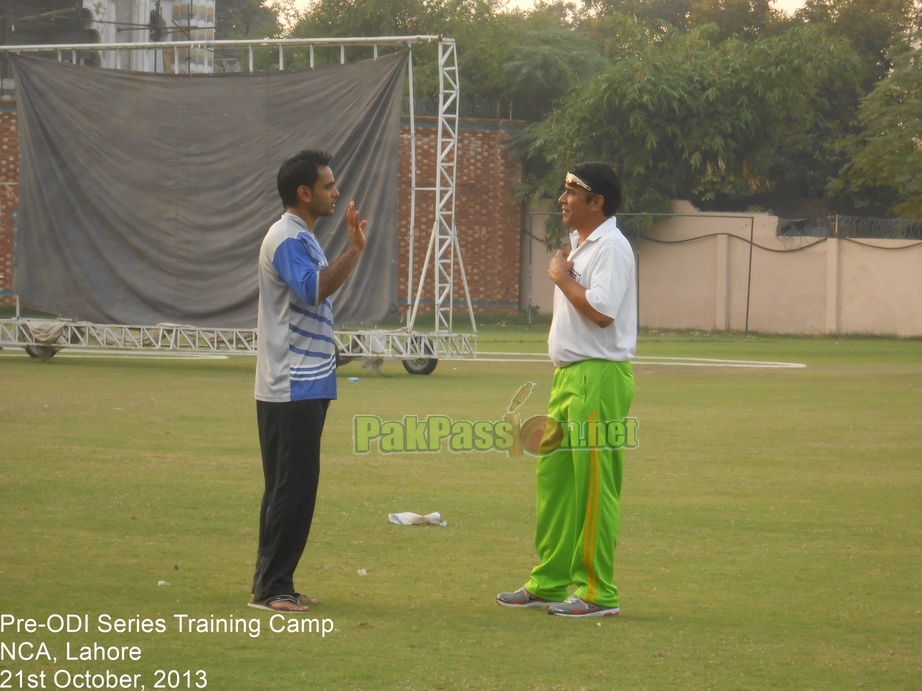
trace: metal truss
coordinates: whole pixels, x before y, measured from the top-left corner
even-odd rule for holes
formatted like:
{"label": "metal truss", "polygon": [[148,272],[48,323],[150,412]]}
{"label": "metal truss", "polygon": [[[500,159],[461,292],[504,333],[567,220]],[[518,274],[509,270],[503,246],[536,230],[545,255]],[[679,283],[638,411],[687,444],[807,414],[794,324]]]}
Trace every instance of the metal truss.
{"label": "metal truss", "polygon": [[417,35],[411,36],[377,37],[353,37],[298,39],[210,40],[206,39],[178,41],[76,44],[53,44],[7,45],[1,47],[3,51],[13,53],[54,53],[59,61],[67,61],[77,64],[87,52],[97,52],[104,55],[112,51],[116,56],[121,52],[153,51],[162,58],[149,65],[145,59],[140,62],[141,72],[160,72],[163,68],[163,54],[184,49],[201,49],[211,52],[221,49],[247,49],[249,58],[249,72],[254,71],[254,49],[272,47],[277,48],[279,57],[278,70],[285,70],[285,48],[307,48],[309,52],[310,68],[315,66],[315,47],[339,47],[341,65],[346,62],[346,47],[372,47],[374,59],[378,58],[378,49],[383,46],[405,46],[412,50],[412,46],[423,44],[449,44],[454,47],[454,39],[432,35]]}
{"label": "metal truss", "polygon": [[[16,53],[36,52],[56,54],[58,61],[68,58],[76,64],[79,55],[87,52],[152,51],[162,52],[173,50],[176,62],[179,49],[247,49],[249,58],[249,70],[253,71],[255,48],[278,47],[278,70],[285,70],[285,48],[308,49],[312,69],[314,65],[315,47],[340,47],[340,63],[346,63],[346,46],[372,47],[375,59],[381,46],[407,46],[410,51],[409,69],[412,190],[408,294],[417,280],[413,275],[413,245],[417,212],[417,191],[435,191],[435,219],[423,268],[418,277],[415,299],[408,306],[407,326],[399,331],[336,331],[337,344],[343,356],[394,359],[476,358],[476,325],[455,223],[456,180],[458,140],[459,86],[456,45],[454,39],[441,36],[420,35],[415,36],[314,39],[202,40],[159,42],[3,46],[5,51]],[[0,320],[0,346],[21,346],[58,348],[70,345],[86,347],[173,350],[194,350],[236,353],[255,353],[255,330],[210,329],[187,326],[163,325],[154,327],[63,322],[64,332],[57,344],[38,343],[24,323],[16,320]],[[413,92],[413,45],[437,44],[439,66],[439,107],[436,188],[424,188],[417,185],[416,131]],[[430,260],[434,269],[434,333],[418,333],[414,327],[423,296],[423,287]],[[473,333],[453,333],[453,299],[456,260],[462,281]]]}
{"label": "metal truss", "polygon": [[[112,325],[73,321],[34,319],[2,319],[0,323],[0,347],[43,348],[48,356],[65,347],[104,348],[233,354],[256,354],[257,332],[252,329],[203,328],[190,326],[163,324],[155,326]],[[336,331],[335,340],[340,356],[351,358],[375,358],[409,360],[430,359],[464,359],[476,357],[476,337],[471,334],[448,333],[428,334],[380,330]]]}
{"label": "metal truss", "polygon": [[339,331],[334,335],[340,354],[349,357],[361,357],[374,358],[383,357],[406,360],[431,359],[467,359],[476,357],[476,338],[473,334],[451,333],[419,334],[402,331]]}
{"label": "metal truss", "polygon": [[24,346],[41,346],[58,349],[70,346],[89,348],[140,349],[250,353],[256,353],[256,330],[208,328],[164,324],[155,326],[110,325],[88,322],[74,322],[59,320],[6,319],[0,321],[0,347]]}
{"label": "metal truss", "polygon": [[411,315],[408,321],[408,330],[412,328],[418,313],[424,282],[430,261],[434,264],[434,312],[436,333],[453,331],[454,277],[456,256],[471,322],[472,332],[477,333],[469,288],[464,270],[455,222],[456,198],[456,179],[458,144],[459,84],[456,47],[454,43],[439,43],[439,119],[438,126],[435,194],[436,198],[435,220]]}

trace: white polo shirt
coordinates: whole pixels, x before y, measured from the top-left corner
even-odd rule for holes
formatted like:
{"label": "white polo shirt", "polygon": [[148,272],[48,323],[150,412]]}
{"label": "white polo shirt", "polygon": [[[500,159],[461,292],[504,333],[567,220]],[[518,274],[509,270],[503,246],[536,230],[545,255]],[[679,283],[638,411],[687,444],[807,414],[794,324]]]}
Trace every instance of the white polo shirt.
{"label": "white polo shirt", "polygon": [[575,231],[570,235],[571,249],[568,259],[574,263],[571,276],[587,289],[586,299],[593,308],[615,321],[604,329],[579,313],[559,288],[555,286],[553,316],[548,340],[550,357],[556,366],[561,367],[588,359],[627,361],[633,357],[636,349],[637,323],[637,298],[634,255],[630,244],[618,228],[615,217],[610,217],[593,231],[583,243],[579,244],[579,234]]}

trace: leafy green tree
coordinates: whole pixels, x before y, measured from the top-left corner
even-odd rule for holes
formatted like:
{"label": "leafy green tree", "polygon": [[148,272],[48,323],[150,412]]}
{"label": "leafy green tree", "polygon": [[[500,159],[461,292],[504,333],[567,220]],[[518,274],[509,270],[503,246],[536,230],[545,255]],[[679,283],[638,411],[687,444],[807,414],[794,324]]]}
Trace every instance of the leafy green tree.
{"label": "leafy green tree", "polygon": [[[841,177],[831,185],[831,192],[835,193],[848,188],[857,192],[879,188],[892,188],[899,197],[889,210],[895,215],[913,219],[922,219],[922,50],[905,46],[902,53],[896,55],[894,67],[889,77],[877,83],[869,95],[862,100],[858,116],[863,129],[862,133],[851,141],[850,161],[843,168]],[[919,46],[922,35],[917,35],[914,45]]]}
{"label": "leafy green tree", "polygon": [[865,65],[865,89],[869,90],[873,84],[886,77],[892,65],[889,49],[905,33],[919,27],[920,5],[914,0],[806,0],[805,5],[795,14],[798,18],[810,24],[824,24],[835,35],[847,38],[860,54]]}
{"label": "leafy green tree", "polygon": [[[683,195],[703,204],[745,205],[751,195],[770,190],[792,196],[822,196],[847,159],[843,141],[868,124],[856,117],[860,97],[891,68],[889,44],[919,20],[917,0],[810,0],[793,20],[774,10],[769,0],[617,0],[545,1],[529,12],[509,11],[501,0],[317,0],[297,19],[290,36],[319,37],[439,34],[456,38],[462,98],[502,100],[501,112],[533,122],[516,143],[525,156],[526,194],[556,196],[562,166],[578,158],[606,157],[620,167],[630,190],[628,198],[634,208],[663,209],[670,198]],[[433,97],[439,92],[433,46],[416,46],[416,96]],[[286,65],[307,64],[307,51],[286,50]],[[339,61],[339,48],[316,52],[316,62]],[[840,189],[845,198],[868,188],[851,182]],[[225,0],[233,5],[263,7],[257,0]],[[362,49],[348,48],[350,60]]]}
{"label": "leafy green tree", "polygon": [[518,46],[512,59],[502,66],[508,85],[507,97],[511,100],[510,112],[516,118],[530,122],[522,132],[512,135],[509,141],[512,153],[522,159],[524,177],[535,179],[540,178],[548,172],[548,165],[541,155],[533,155],[528,152],[538,123],[552,111],[564,97],[602,72],[608,63],[588,33],[559,27],[543,31],[524,31],[522,44]]}
{"label": "leafy green tree", "polygon": [[293,30],[292,35],[298,37],[392,36],[411,35],[420,33],[425,24],[426,8],[424,0],[323,0],[313,4]]}
{"label": "leafy green tree", "polygon": [[545,31],[527,31],[522,34],[522,42],[510,60],[502,66],[507,88],[506,94],[513,104],[512,110],[516,118],[532,121],[539,120],[548,114],[558,100],[579,84],[595,76],[603,70],[607,62],[601,55],[597,46],[587,34],[570,30],[557,29]]}
{"label": "leafy green tree", "polygon": [[[521,15],[502,12],[503,0],[319,0],[304,14],[290,34],[295,37],[388,36],[411,35],[443,35],[456,39],[462,95],[466,98],[496,99],[504,97],[507,91],[501,67],[511,56],[521,28]],[[433,96],[438,93],[437,67],[426,47],[416,47],[413,51],[425,59],[418,60],[420,68],[415,75],[418,96]]]}
{"label": "leafy green tree", "polygon": [[523,26],[520,15],[501,11],[505,0],[443,0],[439,6],[440,10],[434,32],[454,37],[457,43],[462,97],[507,100],[507,85],[502,66],[511,60],[522,41]]}
{"label": "leafy green tree", "polygon": [[716,38],[721,39],[735,37],[745,41],[751,41],[770,36],[778,26],[783,24],[781,13],[771,7],[769,0],[699,0],[690,7],[688,17],[688,26],[693,27],[713,24],[719,29]]}
{"label": "leafy green tree", "polygon": [[[215,38],[237,40],[279,37],[282,31],[281,14],[292,9],[292,0],[280,0],[270,3],[265,0],[221,0],[216,3]],[[224,48],[216,51],[216,65],[230,65],[236,60],[242,69],[247,69],[248,59],[248,51],[240,49],[230,49]],[[271,69],[277,65],[277,51],[259,49],[255,52],[254,67],[260,70]]]}
{"label": "leafy green tree", "polygon": [[564,0],[539,0],[531,11],[523,13],[524,29],[532,31],[542,31],[566,28],[571,29],[576,28],[582,16],[580,8],[576,2]]}
{"label": "leafy green tree", "polygon": [[281,30],[279,19],[280,8],[272,4],[267,5],[265,0],[221,0],[216,3],[215,32],[216,39],[241,39],[275,37],[279,35]]}
{"label": "leafy green tree", "polygon": [[676,29],[684,30],[688,28],[688,15],[695,0],[584,0],[584,6],[590,14],[601,17],[612,15],[618,15],[661,30]]}
{"label": "leafy green tree", "polygon": [[667,209],[670,198],[710,199],[719,194],[741,197],[772,186],[768,175],[777,145],[792,131],[808,126],[815,119],[822,88],[832,83],[847,83],[861,67],[848,42],[825,38],[821,30],[808,28],[789,31],[776,37],[747,44],[734,38],[714,45],[703,28],[683,35],[673,32],[663,41],[617,59],[596,79],[570,96],[534,131],[531,153],[540,155],[551,164],[546,175],[530,182],[530,193],[547,198],[556,198],[565,167],[578,160],[595,159],[608,161],[620,171],[626,190],[626,209],[652,212]]}

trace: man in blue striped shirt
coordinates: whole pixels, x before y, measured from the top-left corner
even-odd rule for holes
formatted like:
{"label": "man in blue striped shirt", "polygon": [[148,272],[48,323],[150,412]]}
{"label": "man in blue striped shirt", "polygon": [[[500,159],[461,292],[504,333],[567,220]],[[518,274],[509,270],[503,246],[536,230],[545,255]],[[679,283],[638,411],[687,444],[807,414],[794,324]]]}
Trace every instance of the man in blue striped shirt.
{"label": "man in blue striped shirt", "polygon": [[286,612],[306,612],[316,601],[295,591],[292,577],[305,547],[311,525],[319,476],[320,441],[329,401],[336,398],[336,362],[331,295],[342,286],[356,265],[365,246],[366,221],[362,220],[352,201],[346,213],[349,248],[330,265],[312,230],[320,217],[332,215],[339,195],[330,165],[331,155],[308,149],[288,158],[280,168],[276,184],[286,212],[271,226],[261,246],[258,269],[259,282],[258,339],[255,397],[265,485],[260,514],[258,553],[250,607]]}

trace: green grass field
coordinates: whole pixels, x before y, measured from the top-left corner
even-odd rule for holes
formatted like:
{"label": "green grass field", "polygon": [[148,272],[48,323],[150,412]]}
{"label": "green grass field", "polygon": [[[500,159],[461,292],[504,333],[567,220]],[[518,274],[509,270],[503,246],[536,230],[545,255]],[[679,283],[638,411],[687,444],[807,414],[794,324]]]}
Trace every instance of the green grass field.
{"label": "green grass field", "polygon": [[[454,420],[501,420],[512,395],[527,381],[538,385],[521,410],[524,418],[544,411],[553,370],[551,364],[442,362],[431,377],[410,376],[392,362],[378,376],[353,363],[340,371],[340,396],[328,417],[317,515],[296,582],[300,590],[323,600],[309,615],[333,621],[332,633],[272,633],[266,615],[247,608],[261,481],[252,392],[254,359],[176,361],[74,357],[65,351],[46,364],[3,350],[0,357],[0,614],[46,622],[51,614],[89,614],[90,633],[0,632],[0,689],[7,669],[11,689],[44,671],[51,689],[54,670],[131,673],[151,690],[160,670],[194,671],[190,677],[163,677],[163,688],[196,688],[194,670],[207,671],[207,688],[235,691],[309,689],[913,689],[922,686],[922,346],[920,340],[798,338],[647,332],[637,351],[642,356],[747,359],[805,363],[806,369],[738,369],[637,365],[634,414],[640,421],[640,448],[627,453],[616,576],[622,599],[621,618],[576,621],[496,607],[495,592],[521,587],[533,565],[534,458],[513,459],[506,453],[353,454],[352,416],[376,415],[389,420],[443,413]],[[481,351],[542,352],[546,329],[484,326]],[[176,616],[259,619],[261,634],[178,632]],[[94,644],[140,647],[139,661],[66,661],[65,652]],[[101,616],[165,619],[165,633],[99,633],[95,622]],[[449,527],[398,527],[387,522],[388,512],[441,512]],[[10,660],[10,647],[28,658],[44,642],[53,660]]]}

